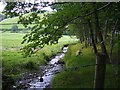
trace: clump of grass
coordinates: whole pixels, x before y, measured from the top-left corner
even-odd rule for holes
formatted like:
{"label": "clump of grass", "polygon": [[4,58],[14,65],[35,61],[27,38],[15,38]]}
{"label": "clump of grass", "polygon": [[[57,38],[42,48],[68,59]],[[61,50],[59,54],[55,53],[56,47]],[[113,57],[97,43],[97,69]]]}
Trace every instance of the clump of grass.
{"label": "clump of grass", "polygon": [[23,67],[26,69],[30,70],[34,70],[38,69],[38,65],[34,62],[33,61],[29,61],[25,63]]}

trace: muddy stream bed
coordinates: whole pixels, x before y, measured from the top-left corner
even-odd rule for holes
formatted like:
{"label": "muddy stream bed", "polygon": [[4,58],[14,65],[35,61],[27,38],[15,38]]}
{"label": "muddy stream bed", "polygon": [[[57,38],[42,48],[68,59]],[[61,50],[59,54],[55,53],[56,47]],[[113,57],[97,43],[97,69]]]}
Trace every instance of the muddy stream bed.
{"label": "muddy stream bed", "polygon": [[43,90],[45,88],[52,88],[51,85],[51,81],[54,76],[58,73],[62,71],[64,68],[64,62],[60,60],[60,59],[64,57],[64,56],[67,51],[68,47],[66,46],[64,47],[63,48],[63,49],[61,53],[59,53],[50,60],[46,65],[40,66],[39,70],[35,72],[29,73],[24,74],[21,79],[16,82],[16,85],[13,86],[14,89],[17,90],[15,89],[20,90]]}

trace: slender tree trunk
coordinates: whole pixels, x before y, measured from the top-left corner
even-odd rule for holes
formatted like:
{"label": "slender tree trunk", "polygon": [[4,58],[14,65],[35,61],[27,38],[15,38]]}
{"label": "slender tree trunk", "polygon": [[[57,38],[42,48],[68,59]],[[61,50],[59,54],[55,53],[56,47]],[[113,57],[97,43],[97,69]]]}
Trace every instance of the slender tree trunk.
{"label": "slender tree trunk", "polygon": [[97,38],[97,27],[95,27],[94,33],[95,43],[97,44],[98,39]]}
{"label": "slender tree trunk", "polygon": [[107,34],[108,28],[108,20],[106,20],[105,23],[104,34],[104,41],[106,41]]}
{"label": "slender tree trunk", "polygon": [[90,47],[92,45],[92,41],[90,33],[90,29],[89,31],[88,38],[88,43]]}
{"label": "slender tree trunk", "polygon": [[94,37],[91,24],[90,20],[88,20],[88,24],[90,33],[91,38],[93,47],[94,49],[94,53],[97,54],[97,49],[94,39]]}
{"label": "slender tree trunk", "polygon": [[[96,29],[98,33],[98,37],[101,45],[101,49],[103,54],[107,55],[107,51],[105,45],[102,34],[100,30],[99,23],[98,15],[96,11],[95,13],[94,12],[95,22]],[[95,12],[96,10],[96,8],[95,3],[93,3],[94,9]]]}
{"label": "slender tree trunk", "polygon": [[82,43],[82,39],[83,38],[79,37],[80,43]]}
{"label": "slender tree trunk", "polygon": [[110,61],[112,64],[112,51],[114,43],[114,36],[117,24],[118,20],[119,19],[117,19],[113,28],[112,33],[110,44],[110,53],[109,58],[110,56]]}
{"label": "slender tree trunk", "polygon": [[85,24],[83,24],[83,28],[84,38],[84,46],[87,47],[87,40],[85,28]]}

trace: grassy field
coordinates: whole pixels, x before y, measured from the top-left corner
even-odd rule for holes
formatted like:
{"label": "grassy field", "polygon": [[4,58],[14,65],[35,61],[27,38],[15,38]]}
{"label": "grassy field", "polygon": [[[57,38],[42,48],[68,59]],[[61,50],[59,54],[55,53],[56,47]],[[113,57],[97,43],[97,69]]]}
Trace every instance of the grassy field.
{"label": "grassy field", "polygon": [[13,25],[13,24],[10,23],[17,23],[15,25],[17,25],[19,29],[20,28],[26,28],[21,24],[17,24],[18,20],[19,20],[19,17],[12,17],[14,18],[10,18],[4,19],[4,20],[0,22],[0,24],[10,24],[8,25],[0,25],[0,29],[11,29]]}
{"label": "grassy field", "polygon": [[71,38],[67,36],[64,36],[60,39],[58,44],[50,46],[47,46],[42,49],[35,54],[30,57],[24,58],[21,53],[20,50],[20,49],[23,45],[21,44],[22,38],[25,34],[18,33],[14,33],[4,32],[6,33],[1,33],[2,35],[2,37],[0,37],[0,43],[2,43],[2,45],[0,46],[2,50],[2,61],[3,73],[8,75],[12,75],[14,77],[16,75],[17,75],[23,71],[36,69],[40,66],[39,65],[46,63],[45,57],[44,57],[43,53],[50,58],[53,55],[60,51],[64,44],[72,43],[78,40],[76,39],[75,41],[75,37]]}
{"label": "grassy field", "polygon": [[[66,62],[66,70],[65,70],[62,72],[56,75],[52,82],[53,87],[56,88],[93,88],[94,83],[94,79],[95,67],[93,64],[95,64],[95,54],[94,56],[92,49],[91,51],[91,47],[85,48],[83,48],[83,44],[78,43],[78,44],[71,45],[68,50],[68,51],[65,56],[63,60]],[[107,64],[106,69],[105,88],[118,88],[118,77],[115,76],[116,71],[118,70],[118,66],[117,65],[113,65],[113,66],[109,64]],[[113,51],[113,56],[117,54],[118,44],[115,44]],[[78,55],[78,51],[81,51],[82,52],[81,55]],[[118,55],[117,57],[114,57],[114,59],[117,59]],[[87,65],[93,65],[91,66],[85,66]]]}
{"label": "grassy field", "polygon": [[[19,16],[16,17],[8,18],[7,18],[0,22],[0,26],[0,29],[11,29],[13,27],[11,26],[17,25],[18,27],[18,29],[25,29],[25,27],[21,24],[17,24],[19,20]],[[39,15],[42,19],[43,15],[44,14],[38,14],[38,17]],[[28,13],[28,14],[23,15],[26,16],[32,13]],[[32,24],[30,25],[28,25],[32,27],[34,25]],[[2,24],[4,24],[4,25],[1,25]],[[7,24],[6,26],[5,24]],[[13,24],[14,23],[16,24]]]}

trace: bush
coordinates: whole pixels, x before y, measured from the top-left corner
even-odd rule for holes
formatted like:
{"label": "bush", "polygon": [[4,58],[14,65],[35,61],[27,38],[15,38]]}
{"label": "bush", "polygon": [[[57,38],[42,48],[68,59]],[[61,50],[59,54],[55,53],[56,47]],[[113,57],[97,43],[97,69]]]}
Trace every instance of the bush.
{"label": "bush", "polygon": [[18,33],[19,31],[18,30],[18,26],[17,25],[13,25],[11,29],[11,32],[14,33]]}

